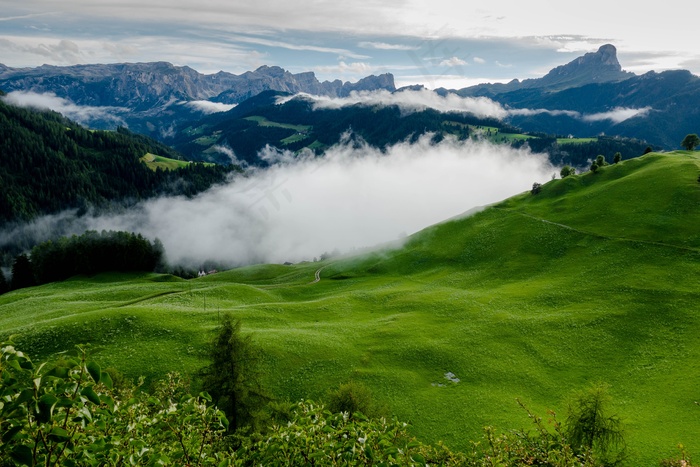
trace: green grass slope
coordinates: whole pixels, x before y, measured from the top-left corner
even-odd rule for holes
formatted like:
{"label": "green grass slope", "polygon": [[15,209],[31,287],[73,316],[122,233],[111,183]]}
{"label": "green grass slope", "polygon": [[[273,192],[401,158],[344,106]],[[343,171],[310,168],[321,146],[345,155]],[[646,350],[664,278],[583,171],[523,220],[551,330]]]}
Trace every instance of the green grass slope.
{"label": "green grass slope", "polygon": [[[632,465],[658,465],[658,460],[673,455],[681,442],[693,453],[700,453],[700,416],[698,380],[700,373],[700,241],[697,230],[700,225],[700,157],[695,153],[678,152],[664,155],[652,154],[589,173],[549,182],[538,195],[521,194],[474,215],[436,225],[409,237],[403,245],[361,256],[290,266],[264,265],[238,269],[188,281],[160,275],[106,275],[72,280],[0,295],[0,327],[2,336],[15,335],[15,342],[37,360],[90,341],[102,366],[115,366],[129,376],[158,377],[171,370],[190,372],[202,364],[202,348],[222,311],[232,311],[265,350],[264,367],[268,386],[279,398],[322,398],[328,389],[350,380],[363,382],[425,441],[443,440],[453,448],[465,450],[487,424],[503,429],[529,426],[527,417],[514,400],[518,398],[539,415],[552,408],[563,419],[568,395],[595,380],[610,383],[616,409],[625,421]],[[460,382],[446,379],[450,371]],[[321,266],[320,281],[313,280]]]}

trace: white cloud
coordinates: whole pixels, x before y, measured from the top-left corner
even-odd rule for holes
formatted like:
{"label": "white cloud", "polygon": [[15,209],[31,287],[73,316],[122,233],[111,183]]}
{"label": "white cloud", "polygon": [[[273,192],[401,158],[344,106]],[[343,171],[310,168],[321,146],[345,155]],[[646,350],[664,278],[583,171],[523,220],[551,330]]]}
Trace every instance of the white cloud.
{"label": "white cloud", "polygon": [[239,42],[249,43],[298,51],[309,51],[327,53],[344,56],[355,59],[368,59],[372,57],[365,55],[356,53],[347,49],[334,48],[303,44],[296,44],[283,41],[273,40],[250,36],[237,35],[230,37]]}
{"label": "white cloud", "polygon": [[358,104],[371,106],[376,105],[397,105],[406,111],[418,111],[429,108],[444,112],[453,111],[470,112],[478,116],[484,117],[503,118],[507,116],[507,111],[499,104],[490,99],[483,97],[474,98],[470,97],[461,97],[455,94],[449,94],[445,96],[441,96],[430,90],[425,89],[416,91],[410,90],[394,93],[384,90],[368,92],[353,92],[346,98],[333,98],[322,96],[311,96],[307,94],[299,94],[295,96],[278,98],[278,103],[283,103],[297,97],[312,100],[315,108],[340,108],[346,106]]}
{"label": "white cloud", "polygon": [[559,116],[563,115],[584,121],[591,122],[609,120],[615,123],[620,123],[634,117],[645,117],[652,109],[651,107],[637,108],[625,108],[619,107],[610,111],[591,114],[583,114],[577,111],[563,110],[533,109],[508,109],[508,114],[518,116],[528,116],[540,114],[548,114],[554,116]]}
{"label": "white cloud", "polygon": [[420,47],[401,44],[391,44],[383,42],[364,41],[357,44],[359,47],[368,49],[387,50],[412,51],[420,50]]}
{"label": "white cloud", "polygon": [[206,114],[210,114],[229,111],[234,108],[237,104],[227,104],[202,100],[196,101],[188,101],[185,105]]}
{"label": "white cloud", "polygon": [[45,61],[69,65],[81,63],[87,58],[86,54],[82,52],[81,47],[74,41],[67,39],[48,40],[40,39],[28,40],[7,36],[0,36],[0,46],[6,54],[13,55],[15,54],[41,57]]}
{"label": "white cloud", "polygon": [[119,114],[128,111],[128,109],[116,107],[100,106],[85,106],[77,105],[68,100],[57,96],[53,93],[46,93],[42,94],[31,92],[15,91],[7,94],[3,99],[8,103],[16,106],[33,108],[43,110],[52,110],[60,113],[70,119],[82,124],[86,124],[95,119],[111,121],[118,124],[123,124],[123,121]]}
{"label": "white cloud", "polygon": [[[409,234],[473,208],[495,202],[530,188],[535,181],[544,182],[556,171],[544,156],[486,143],[460,142],[449,139],[437,144],[430,144],[430,135],[413,144],[403,143],[390,147],[384,152],[370,147],[345,144],[334,146],[322,157],[287,158],[288,162],[253,172],[246,178],[238,178],[226,185],[214,188],[192,199],[165,198],[144,202],[134,209],[120,215],[77,219],[71,226],[72,231],[112,229],[140,232],[148,237],[162,239],[171,262],[196,265],[208,259],[234,264],[307,260],[337,248],[344,252],[397,239],[403,233]],[[47,219],[36,221],[46,230]]]}
{"label": "white cloud", "polygon": [[321,73],[325,73],[329,74],[333,73],[340,74],[345,74],[366,75],[371,73],[375,70],[370,64],[363,62],[359,62],[347,63],[341,60],[336,67],[336,65],[328,66],[319,66],[314,68],[314,71]]}
{"label": "white cloud", "polygon": [[634,117],[644,117],[652,110],[651,107],[638,108],[625,108],[619,107],[609,111],[600,113],[585,115],[582,116],[582,120],[587,121],[595,121],[610,120],[617,124]]}
{"label": "white cloud", "polygon": [[467,62],[457,57],[454,56],[450,58],[443,60],[439,63],[439,66],[445,66],[450,67],[463,66],[467,65]]}
{"label": "white cloud", "polygon": [[486,60],[482,58],[478,57],[474,57],[473,59],[474,63],[481,64],[485,64],[486,62]]}
{"label": "white cloud", "polygon": [[442,96],[431,90],[424,89],[420,90],[407,90],[393,93],[385,90],[353,92],[347,97],[335,98],[324,96],[314,96],[302,93],[292,96],[278,98],[277,103],[282,104],[296,98],[306,99],[312,101],[314,109],[339,108],[352,105],[381,106],[399,106],[404,112],[412,112],[419,111],[429,108],[442,112],[468,112],[480,117],[496,118],[502,120],[510,116],[530,116],[540,114],[548,114],[554,116],[564,115],[573,118],[589,122],[609,120],[615,123],[619,123],[633,117],[644,117],[653,109],[649,107],[641,108],[616,108],[610,111],[592,114],[583,114],[577,111],[565,110],[503,108],[501,104],[485,97],[462,97],[453,93]]}

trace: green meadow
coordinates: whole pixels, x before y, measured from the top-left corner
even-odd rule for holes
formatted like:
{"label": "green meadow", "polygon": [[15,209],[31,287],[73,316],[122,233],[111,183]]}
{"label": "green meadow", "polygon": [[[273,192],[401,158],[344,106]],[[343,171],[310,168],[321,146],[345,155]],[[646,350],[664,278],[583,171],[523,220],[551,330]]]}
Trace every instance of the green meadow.
{"label": "green meadow", "polygon": [[[141,159],[150,169],[154,171],[158,169],[167,170],[173,170],[186,167],[191,164],[191,162],[173,159],[164,157],[149,153],[148,153],[141,158]],[[209,163],[204,164],[207,165],[214,165]]]}
{"label": "green meadow", "polygon": [[[363,255],[333,258],[319,263],[250,266],[186,281],[166,274],[105,274],[16,291],[0,296],[0,338],[10,338],[36,361],[54,357],[80,343],[90,343],[94,359],[104,367],[114,367],[130,378],[158,379],[171,370],[190,374],[205,363],[202,349],[222,313],[231,312],[264,350],[265,384],[278,399],[322,399],[329,389],[352,380],[361,382],[424,442],[443,441],[454,450],[467,449],[488,424],[502,430],[529,427],[530,421],[515,399],[545,418],[550,409],[563,421],[569,394],[599,380],[609,384],[615,410],[624,420],[631,465],[651,466],[676,454],[679,442],[700,457],[700,328],[700,155],[680,151],[667,154],[650,154],[587,173],[547,182],[536,196],[528,191],[469,216],[432,226],[398,243]],[[313,281],[320,268],[320,282]]]}
{"label": "green meadow", "polygon": [[310,130],[313,127],[309,125],[297,125],[285,123],[280,123],[271,121],[261,116],[251,116],[243,118],[246,120],[257,122],[259,126],[268,127],[276,127],[280,128],[289,129],[299,132],[305,132]]}

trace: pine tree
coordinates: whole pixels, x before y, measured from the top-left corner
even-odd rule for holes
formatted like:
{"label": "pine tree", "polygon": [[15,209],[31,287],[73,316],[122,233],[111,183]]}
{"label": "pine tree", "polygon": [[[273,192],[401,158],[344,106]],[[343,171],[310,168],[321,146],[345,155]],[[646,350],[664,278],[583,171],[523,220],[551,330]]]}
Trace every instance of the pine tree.
{"label": "pine tree", "polygon": [[260,374],[258,368],[261,351],[254,344],[250,335],[241,335],[241,320],[234,320],[228,312],[223,317],[217,330],[217,334],[209,346],[209,356],[210,364],[201,371],[203,389],[209,392],[219,409],[225,412],[229,422],[229,430],[233,432],[243,426],[252,425],[255,421],[255,413],[269,398],[265,396],[260,384]]}

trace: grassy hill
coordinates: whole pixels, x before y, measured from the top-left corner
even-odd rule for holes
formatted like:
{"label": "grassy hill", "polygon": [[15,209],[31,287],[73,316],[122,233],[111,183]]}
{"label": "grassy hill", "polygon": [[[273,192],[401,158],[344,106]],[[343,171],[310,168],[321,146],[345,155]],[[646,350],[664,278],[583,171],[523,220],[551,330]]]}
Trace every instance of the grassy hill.
{"label": "grassy hill", "polygon": [[[658,460],[673,455],[681,442],[693,453],[700,453],[700,416],[698,380],[700,373],[700,238],[697,227],[700,223],[700,156],[696,153],[651,154],[588,173],[548,182],[537,196],[526,192],[470,216],[430,227],[406,239],[405,243],[365,255],[290,266],[270,265],[252,266],[188,281],[165,275],[106,275],[82,277],[0,296],[0,337],[15,335],[15,342],[37,360],[91,341],[96,359],[105,367],[114,366],[130,377],[158,377],[171,370],[192,371],[202,364],[202,348],[222,311],[232,312],[265,350],[266,384],[281,399],[322,398],[328,389],[353,379],[365,383],[399,418],[412,423],[414,433],[426,442],[443,440],[454,449],[466,449],[486,424],[505,429],[529,426],[528,418],[515,401],[516,397],[541,416],[550,408],[564,419],[568,395],[595,380],[610,384],[615,408],[625,421],[632,465],[658,465]],[[320,267],[320,281],[313,280]]]}

